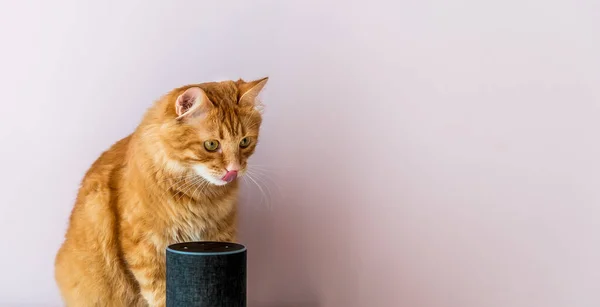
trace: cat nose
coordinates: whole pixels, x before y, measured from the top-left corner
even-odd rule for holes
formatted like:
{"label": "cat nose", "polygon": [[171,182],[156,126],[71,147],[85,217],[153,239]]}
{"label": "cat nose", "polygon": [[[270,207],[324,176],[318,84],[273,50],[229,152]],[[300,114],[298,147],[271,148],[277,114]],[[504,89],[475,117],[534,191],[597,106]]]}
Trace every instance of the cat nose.
{"label": "cat nose", "polygon": [[233,171],[238,172],[240,169],[240,165],[237,163],[231,163],[226,166],[226,170],[227,172],[231,172]]}
{"label": "cat nose", "polygon": [[239,169],[240,169],[240,165],[237,163],[231,163],[226,166],[226,173],[222,179],[223,180],[227,182],[231,182],[237,178]]}

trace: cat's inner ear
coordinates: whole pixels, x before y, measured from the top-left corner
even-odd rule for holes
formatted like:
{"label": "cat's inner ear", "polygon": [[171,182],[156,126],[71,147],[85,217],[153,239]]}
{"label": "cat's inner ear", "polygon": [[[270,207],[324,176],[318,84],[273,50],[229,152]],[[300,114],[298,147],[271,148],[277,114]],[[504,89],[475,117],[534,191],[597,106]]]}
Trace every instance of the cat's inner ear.
{"label": "cat's inner ear", "polygon": [[257,98],[260,93],[268,81],[268,77],[266,77],[261,79],[249,82],[244,82],[238,85],[239,87],[239,91],[240,95],[238,99],[238,104],[243,105],[257,107],[259,104]]}
{"label": "cat's inner ear", "polygon": [[198,87],[191,87],[183,93],[179,95],[175,103],[175,108],[178,119],[183,118],[191,118],[198,117],[205,113],[210,102],[204,91]]}

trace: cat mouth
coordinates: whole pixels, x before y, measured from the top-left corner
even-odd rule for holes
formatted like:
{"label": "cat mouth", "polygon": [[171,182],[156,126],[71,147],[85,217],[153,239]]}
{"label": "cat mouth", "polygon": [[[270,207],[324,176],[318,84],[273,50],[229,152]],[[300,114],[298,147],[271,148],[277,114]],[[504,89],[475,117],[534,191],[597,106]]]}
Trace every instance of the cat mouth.
{"label": "cat mouth", "polygon": [[233,181],[237,178],[238,174],[238,171],[229,171],[220,179],[228,183],[232,182]]}

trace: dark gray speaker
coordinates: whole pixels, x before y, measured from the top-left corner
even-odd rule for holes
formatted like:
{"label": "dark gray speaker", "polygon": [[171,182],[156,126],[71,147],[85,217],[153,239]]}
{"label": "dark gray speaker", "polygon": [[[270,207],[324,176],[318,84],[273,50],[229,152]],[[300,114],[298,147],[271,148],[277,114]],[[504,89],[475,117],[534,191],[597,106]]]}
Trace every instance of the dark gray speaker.
{"label": "dark gray speaker", "polygon": [[187,243],[180,243],[168,246],[166,253],[166,307],[246,307],[247,257],[246,247],[240,244],[221,242],[189,242]]}

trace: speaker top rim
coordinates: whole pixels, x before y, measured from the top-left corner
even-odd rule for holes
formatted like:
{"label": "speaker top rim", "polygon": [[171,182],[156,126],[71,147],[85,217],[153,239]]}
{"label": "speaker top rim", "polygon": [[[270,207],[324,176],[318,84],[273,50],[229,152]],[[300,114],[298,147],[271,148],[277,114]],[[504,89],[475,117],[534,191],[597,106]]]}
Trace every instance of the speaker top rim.
{"label": "speaker top rim", "polygon": [[197,241],[193,242],[185,242],[173,244],[168,246],[167,251],[179,254],[192,255],[214,256],[219,255],[224,255],[241,253],[246,251],[246,247],[241,244],[230,242],[202,241]]}

